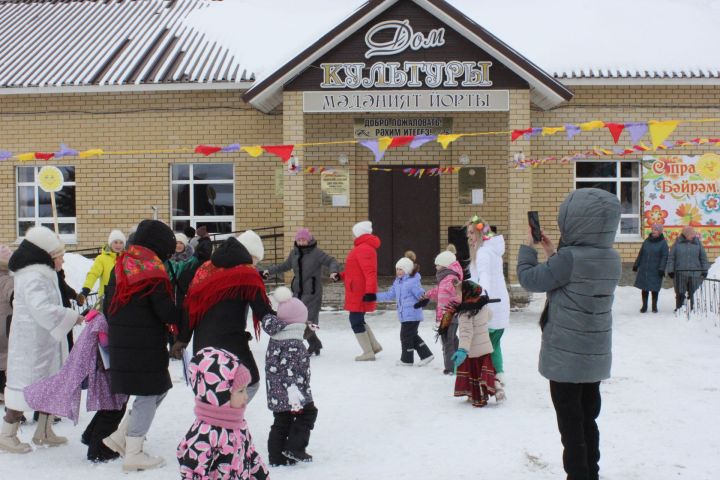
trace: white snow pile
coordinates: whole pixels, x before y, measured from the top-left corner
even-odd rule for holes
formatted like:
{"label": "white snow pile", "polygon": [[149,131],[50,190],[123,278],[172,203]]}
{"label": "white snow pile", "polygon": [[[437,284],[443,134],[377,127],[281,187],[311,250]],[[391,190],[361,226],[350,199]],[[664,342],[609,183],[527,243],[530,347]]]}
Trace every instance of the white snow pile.
{"label": "white snow pile", "polygon": [[715,261],[708,272],[708,278],[712,279],[716,279],[720,280],[720,255]]}
{"label": "white snow pile", "polygon": [[[79,292],[81,290],[86,278],[86,276],[93,262],[94,261],[81,255],[73,253],[65,253],[63,269],[65,273],[66,281],[70,287]],[[96,291],[97,285],[97,281],[95,287],[91,290]]]}
{"label": "white snow pile", "polygon": [[[559,74],[592,70],[629,72],[680,71],[694,72],[718,70],[716,46],[720,43],[720,31],[716,24],[720,14],[720,0],[607,0],[600,2],[578,2],[574,0],[556,0],[550,3],[533,0],[517,0],[510,2],[497,2],[473,0],[450,0],[449,3],[550,74]],[[334,1],[330,0],[272,0],[261,2],[254,0],[234,0],[218,2],[190,14],[186,22],[231,48],[243,67],[256,74],[258,80],[263,79],[326,34],[365,3],[361,0]]]}

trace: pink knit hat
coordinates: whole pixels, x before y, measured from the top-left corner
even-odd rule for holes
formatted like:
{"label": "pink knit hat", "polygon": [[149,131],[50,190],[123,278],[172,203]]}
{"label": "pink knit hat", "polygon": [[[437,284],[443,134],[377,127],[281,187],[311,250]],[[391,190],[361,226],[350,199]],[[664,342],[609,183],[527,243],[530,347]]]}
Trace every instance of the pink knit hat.
{"label": "pink knit hat", "polygon": [[282,322],[286,324],[299,323],[303,323],[307,322],[308,314],[307,308],[299,299],[294,297],[291,291],[286,287],[279,287],[272,295],[279,304],[277,311],[277,318]]}
{"label": "pink knit hat", "polygon": [[305,228],[300,228],[297,232],[295,236],[295,242],[301,241],[305,240],[303,241],[311,242],[314,238],[312,234],[309,229]]}

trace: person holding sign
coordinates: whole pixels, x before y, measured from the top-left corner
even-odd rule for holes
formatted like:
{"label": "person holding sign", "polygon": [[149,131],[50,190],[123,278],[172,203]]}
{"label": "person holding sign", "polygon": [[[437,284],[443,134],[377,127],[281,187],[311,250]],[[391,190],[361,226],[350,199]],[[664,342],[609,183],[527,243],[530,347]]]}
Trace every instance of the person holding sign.
{"label": "person holding sign", "polygon": [[[63,307],[58,282],[57,271],[62,270],[64,245],[57,235],[47,228],[40,226],[28,230],[23,241],[10,258],[8,268],[14,275],[15,284],[14,307],[9,339],[7,381],[5,392],[6,413],[0,434],[0,449],[12,453],[26,453],[32,450],[29,444],[20,442],[17,433],[23,412],[32,410],[24,395],[24,388],[59,371],[68,354],[66,336],[74,326],[82,323],[85,319],[72,309]],[[52,429],[53,418],[46,413],[40,413],[36,430],[32,440],[36,445],[57,446],[67,443],[67,438],[56,436]]]}

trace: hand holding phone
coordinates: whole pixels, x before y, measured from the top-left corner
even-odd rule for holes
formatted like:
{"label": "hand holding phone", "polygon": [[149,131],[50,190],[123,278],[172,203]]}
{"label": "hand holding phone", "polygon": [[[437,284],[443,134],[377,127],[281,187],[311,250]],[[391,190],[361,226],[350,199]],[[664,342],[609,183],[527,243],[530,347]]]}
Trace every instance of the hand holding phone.
{"label": "hand holding phone", "polygon": [[539,219],[539,215],[537,211],[527,211],[528,219],[528,223],[530,227],[531,231],[531,235],[534,243],[540,243],[542,240],[542,231],[540,225]]}

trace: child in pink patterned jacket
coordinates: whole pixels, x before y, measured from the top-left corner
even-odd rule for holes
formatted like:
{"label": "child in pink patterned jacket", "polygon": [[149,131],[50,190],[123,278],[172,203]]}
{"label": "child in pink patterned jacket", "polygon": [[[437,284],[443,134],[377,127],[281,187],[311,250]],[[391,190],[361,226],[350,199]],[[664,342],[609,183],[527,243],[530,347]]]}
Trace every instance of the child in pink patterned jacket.
{"label": "child in pink patterned jacket", "polygon": [[[435,258],[437,286],[425,293],[425,298],[436,301],[436,324],[439,324],[447,307],[454,302],[459,304],[461,300],[456,287],[463,281],[463,270],[452,250],[448,249],[440,254]],[[458,348],[457,330],[458,326],[457,319],[454,320],[443,335],[444,374],[449,375],[453,374],[454,364],[451,358]]]}

